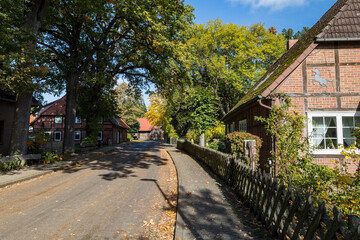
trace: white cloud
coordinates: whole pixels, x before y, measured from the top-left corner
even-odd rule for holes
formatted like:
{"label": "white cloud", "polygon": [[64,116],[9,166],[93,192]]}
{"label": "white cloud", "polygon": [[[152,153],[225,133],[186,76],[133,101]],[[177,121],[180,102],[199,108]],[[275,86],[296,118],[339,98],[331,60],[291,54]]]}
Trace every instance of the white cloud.
{"label": "white cloud", "polygon": [[305,4],[307,0],[229,0],[230,2],[235,3],[249,4],[253,7],[255,8],[264,7],[270,8],[272,10],[281,10],[284,8],[294,6],[300,6]]}

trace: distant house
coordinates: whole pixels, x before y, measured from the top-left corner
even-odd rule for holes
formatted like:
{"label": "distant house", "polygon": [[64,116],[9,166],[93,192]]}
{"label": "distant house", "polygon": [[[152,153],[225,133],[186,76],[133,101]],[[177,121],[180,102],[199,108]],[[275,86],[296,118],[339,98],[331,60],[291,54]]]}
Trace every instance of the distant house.
{"label": "distant house", "polygon": [[[285,93],[291,97],[294,108],[309,119],[304,133],[311,137],[312,145],[316,148],[314,156],[318,164],[334,166],[333,160],[343,159],[337,144],[348,146],[354,142],[351,131],[360,121],[359,103],[360,97],[360,0],[339,0],[298,42],[290,41],[288,50],[275,64],[270,67],[266,73],[223,119],[227,129],[227,133],[237,131],[246,131],[263,138],[263,146],[260,152],[260,163],[263,168],[273,149],[273,139],[267,135],[264,126],[260,123],[254,120],[255,116],[268,116],[270,107],[280,103],[276,93]],[[350,168],[354,172],[357,167],[354,163]]]}
{"label": "distant house", "polygon": [[158,126],[154,126],[145,118],[137,118],[137,120],[140,124],[140,128],[137,134],[137,137],[138,139],[149,140],[149,139],[156,140],[164,139],[164,134],[163,130],[159,127]]}
{"label": "distant house", "polygon": [[[37,115],[36,117],[30,124],[34,132],[42,131],[46,134],[50,135],[52,142],[55,142],[56,150],[60,151],[59,148],[61,149],[64,135],[65,121],[65,117],[66,95],[60,99],[44,106]],[[127,141],[127,131],[131,128],[119,117],[110,117],[112,118],[105,119],[101,118],[99,122],[100,128],[98,135],[98,140],[105,144],[118,144]],[[75,120],[75,134],[74,136],[75,144],[80,144],[82,140],[86,137],[86,119],[84,119],[79,116]]]}
{"label": "distant house", "polygon": [[10,94],[4,91],[0,91],[0,154],[3,155],[8,155],[9,151],[11,134],[14,118],[15,112],[15,107],[16,99],[15,95]]}

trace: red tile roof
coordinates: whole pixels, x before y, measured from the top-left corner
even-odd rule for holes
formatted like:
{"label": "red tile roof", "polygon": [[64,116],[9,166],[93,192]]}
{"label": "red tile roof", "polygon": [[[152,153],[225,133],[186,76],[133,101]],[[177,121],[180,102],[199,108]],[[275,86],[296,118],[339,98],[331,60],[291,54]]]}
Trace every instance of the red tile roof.
{"label": "red tile roof", "polygon": [[140,127],[139,132],[144,131],[150,131],[152,130],[154,126],[147,120],[149,119],[143,118],[137,118],[137,120],[140,124]]}

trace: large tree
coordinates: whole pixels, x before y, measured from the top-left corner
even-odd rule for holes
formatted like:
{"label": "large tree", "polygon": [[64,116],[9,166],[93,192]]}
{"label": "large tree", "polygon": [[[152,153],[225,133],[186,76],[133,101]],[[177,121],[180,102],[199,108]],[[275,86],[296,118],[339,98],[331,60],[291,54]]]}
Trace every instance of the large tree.
{"label": "large tree", "polygon": [[218,102],[219,110],[223,116],[231,109],[248,90],[265,72],[268,67],[285,52],[286,45],[283,35],[276,35],[273,31],[267,31],[262,24],[255,24],[251,26],[240,26],[233,24],[224,24],[219,20],[210,21],[205,25],[195,25],[194,34],[189,43],[189,47],[193,57],[192,62],[192,76],[194,84],[211,89]]}
{"label": "large tree", "polygon": [[74,126],[76,111],[76,97],[79,84],[90,69],[91,63],[95,61],[99,61],[97,52],[101,52],[107,56],[103,58],[106,72],[110,73],[114,76],[119,75],[127,79],[135,86],[142,86],[147,81],[152,81],[158,86],[169,84],[169,76],[176,75],[181,67],[181,59],[182,53],[178,48],[184,45],[184,33],[192,20],[191,8],[184,5],[183,1],[175,0],[145,0],[129,1],[121,0],[117,1],[105,0],[56,0],[47,20],[47,24],[43,29],[43,39],[41,43],[44,49],[49,50],[55,64],[59,80],[64,80],[66,84],[67,99],[64,141],[64,153],[74,152]]}
{"label": "large tree", "polygon": [[48,1],[45,0],[13,1],[4,0],[0,2],[0,17],[2,21],[0,40],[0,72],[1,70],[0,82],[1,88],[16,94],[15,116],[10,143],[10,154],[26,154],[30,111],[34,90],[38,90],[39,84],[36,79],[41,76],[44,69],[38,64],[37,59],[36,42],[38,35],[38,31],[48,6]]}

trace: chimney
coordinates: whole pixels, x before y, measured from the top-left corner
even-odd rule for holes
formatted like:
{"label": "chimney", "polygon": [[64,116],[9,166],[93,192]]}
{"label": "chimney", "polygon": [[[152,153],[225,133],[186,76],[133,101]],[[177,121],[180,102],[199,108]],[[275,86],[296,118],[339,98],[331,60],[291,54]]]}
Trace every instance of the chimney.
{"label": "chimney", "polygon": [[299,40],[295,39],[290,39],[292,40],[288,40],[287,45],[287,50],[288,50]]}

